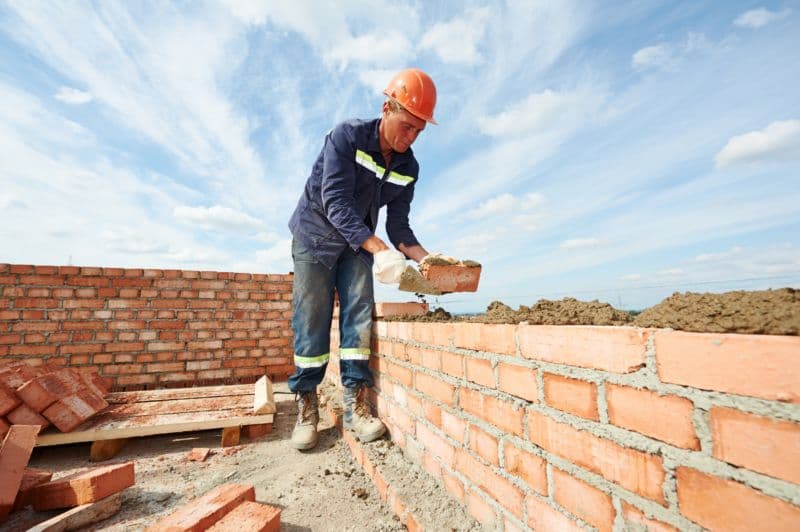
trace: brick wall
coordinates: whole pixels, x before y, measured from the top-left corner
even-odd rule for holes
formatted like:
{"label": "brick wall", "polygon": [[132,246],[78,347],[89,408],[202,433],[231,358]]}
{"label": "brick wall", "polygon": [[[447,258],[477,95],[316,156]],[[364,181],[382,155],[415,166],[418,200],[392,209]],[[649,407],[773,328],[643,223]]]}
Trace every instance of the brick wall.
{"label": "brick wall", "polygon": [[374,399],[380,416],[388,425],[393,441],[465,504],[476,519],[507,530],[702,530],[800,530],[800,337],[684,333],[667,330],[614,327],[504,325],[378,321],[375,326],[373,363],[378,383]]}
{"label": "brick wall", "polygon": [[28,360],[75,367],[95,367],[118,390],[251,382],[266,373],[274,380],[284,379],[293,372],[292,335],[290,328],[292,275],[270,275],[205,271],[105,268],[0,264],[0,360]]}

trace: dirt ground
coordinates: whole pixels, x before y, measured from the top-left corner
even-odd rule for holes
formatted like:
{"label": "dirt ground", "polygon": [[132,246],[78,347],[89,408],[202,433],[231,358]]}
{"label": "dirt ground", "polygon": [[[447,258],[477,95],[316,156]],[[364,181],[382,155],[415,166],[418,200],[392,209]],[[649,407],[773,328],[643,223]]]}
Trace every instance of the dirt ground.
{"label": "dirt ground", "polygon": [[735,291],[717,294],[713,293],[675,293],[658,304],[639,313],[633,313],[619,310],[606,303],[595,301],[586,302],[571,298],[565,298],[559,301],[540,300],[530,307],[522,305],[516,310],[499,301],[492,302],[484,313],[474,316],[455,317],[440,307],[423,316],[394,317],[395,320],[424,321],[472,321],[486,323],[517,323],[524,322],[541,325],[603,325],[616,326],[623,325],[660,328],[697,332],[796,335],[800,334],[800,291],[790,287],[771,290],[755,291]]}
{"label": "dirt ground", "polygon": [[[282,508],[281,531],[400,531],[406,529],[381,500],[371,481],[354,460],[347,445],[323,414],[320,426],[320,440],[315,450],[302,453],[291,448],[289,442],[296,415],[296,404],[285,383],[275,383],[277,411],[271,434],[236,447],[220,448],[220,430],[137,438],[130,440],[115,458],[100,464],[89,462],[89,443],[36,448],[28,466],[50,470],[56,478],[87,467],[134,461],[136,484],[125,491],[121,510],[116,515],[85,530],[127,531],[144,529],[191,500],[202,495],[222,483],[253,484],[256,489],[256,500]],[[416,515],[427,516],[448,530],[475,530],[480,528],[447,492],[420,468],[404,458],[400,450],[386,438],[369,444],[362,444],[374,463],[378,464],[391,484],[400,489]],[[28,508],[13,514],[0,528],[4,531],[24,530],[55,515],[58,511],[36,512]],[[208,447],[214,452],[203,463],[186,460],[187,453],[197,447]]]}

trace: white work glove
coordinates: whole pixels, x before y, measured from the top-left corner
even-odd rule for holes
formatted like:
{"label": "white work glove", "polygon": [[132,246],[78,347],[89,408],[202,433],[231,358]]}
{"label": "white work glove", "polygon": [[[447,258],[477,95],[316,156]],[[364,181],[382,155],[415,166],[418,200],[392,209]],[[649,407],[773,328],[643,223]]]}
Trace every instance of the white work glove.
{"label": "white work glove", "polygon": [[373,256],[374,258],[373,272],[381,283],[392,284],[399,283],[406,266],[406,258],[404,254],[396,250],[389,249],[376,252]]}
{"label": "white work glove", "polygon": [[460,261],[452,257],[444,255],[440,253],[431,253],[427,255],[419,262],[420,266],[427,264],[456,264]]}

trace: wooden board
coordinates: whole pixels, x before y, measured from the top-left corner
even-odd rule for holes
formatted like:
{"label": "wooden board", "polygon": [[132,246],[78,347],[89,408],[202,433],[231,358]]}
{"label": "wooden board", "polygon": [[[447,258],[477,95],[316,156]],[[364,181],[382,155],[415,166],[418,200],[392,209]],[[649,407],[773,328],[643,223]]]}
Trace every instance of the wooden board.
{"label": "wooden board", "polygon": [[252,410],[254,392],[253,385],[221,386],[157,390],[142,392],[114,392],[106,398],[110,406],[72,432],[66,433],[48,431],[38,436],[36,446],[44,446],[104,440],[114,440],[132,437],[195,431],[269,423],[273,423],[273,414],[253,415]]}

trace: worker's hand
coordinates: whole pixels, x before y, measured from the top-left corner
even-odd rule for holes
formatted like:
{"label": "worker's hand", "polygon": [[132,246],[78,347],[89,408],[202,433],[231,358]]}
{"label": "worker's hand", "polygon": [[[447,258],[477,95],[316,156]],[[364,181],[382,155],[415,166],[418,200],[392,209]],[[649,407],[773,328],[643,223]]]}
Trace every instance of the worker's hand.
{"label": "worker's hand", "polygon": [[392,284],[399,283],[406,266],[406,258],[404,254],[396,250],[390,249],[387,249],[377,252],[373,255],[374,259],[373,272],[381,283]]}
{"label": "worker's hand", "polygon": [[452,264],[456,264],[460,261],[452,257],[444,255],[440,253],[429,253],[419,262],[420,266],[427,264],[430,265],[436,264],[443,265]]}

